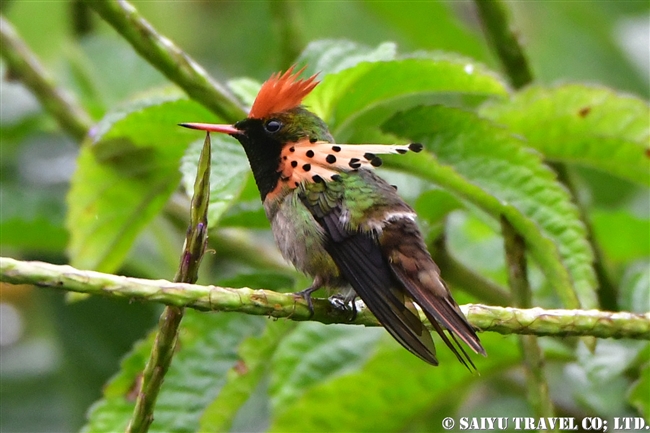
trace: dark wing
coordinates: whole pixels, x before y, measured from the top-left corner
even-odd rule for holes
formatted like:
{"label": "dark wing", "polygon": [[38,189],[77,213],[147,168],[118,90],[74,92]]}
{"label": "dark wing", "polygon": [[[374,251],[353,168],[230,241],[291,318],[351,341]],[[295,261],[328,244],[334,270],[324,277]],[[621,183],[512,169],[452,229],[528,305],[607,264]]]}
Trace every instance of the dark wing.
{"label": "dark wing", "polygon": [[[477,353],[485,355],[485,352],[474,329],[464,316],[439,274],[439,270],[428,252],[415,222],[407,217],[388,222],[383,228],[381,239],[381,244],[383,252],[388,259],[392,273],[408,293],[423,310],[427,318],[445,343],[465,366],[474,365],[469,357],[457,340],[456,335]],[[443,332],[443,328],[448,331],[455,345],[449,339]]]}
{"label": "dark wing", "polygon": [[405,299],[405,294],[396,288],[400,285],[395,279],[377,241],[371,234],[348,231],[341,222],[341,207],[332,207],[323,212],[323,207],[304,198],[303,202],[328,235],[325,248],[344,276],[358,295],[391,335],[401,344],[414,354],[430,364],[437,365],[433,341],[429,332],[418,317],[410,299]]}

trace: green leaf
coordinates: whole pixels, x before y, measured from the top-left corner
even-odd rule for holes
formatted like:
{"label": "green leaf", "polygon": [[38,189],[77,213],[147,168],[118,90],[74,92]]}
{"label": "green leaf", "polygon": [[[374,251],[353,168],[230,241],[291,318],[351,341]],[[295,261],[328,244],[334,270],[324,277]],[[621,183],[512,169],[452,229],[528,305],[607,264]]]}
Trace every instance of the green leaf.
{"label": "green leaf", "polygon": [[256,198],[249,200],[241,200],[245,192],[241,192],[240,199],[229,208],[221,220],[221,225],[226,226],[245,227],[249,229],[265,229],[269,228],[269,222],[267,218],[258,192]]}
{"label": "green leaf", "polygon": [[39,188],[20,186],[16,184],[7,183],[0,186],[0,203],[11,203],[11,206],[3,206],[0,215],[0,246],[20,248],[29,251],[41,251],[58,252],[65,248],[68,237],[63,225],[65,212],[64,199],[64,192],[59,188]]}
{"label": "green leaf", "polygon": [[372,353],[378,339],[384,330],[342,325],[325,325],[318,323],[305,322],[299,324],[296,328],[281,344],[272,361],[273,365],[270,387],[271,402],[273,410],[276,415],[284,412],[290,405],[310,388],[334,378],[360,369]]}
{"label": "green leaf", "polygon": [[[221,224],[221,220],[226,212],[233,216],[230,225],[235,221],[240,225],[246,225],[255,221],[259,222],[260,215],[267,221],[259,197],[259,193],[250,172],[250,166],[244,150],[236,140],[221,134],[212,134],[213,149],[211,167],[211,187],[208,224],[211,228]],[[196,171],[197,162],[201,147],[200,142],[196,141],[191,144],[182,159],[181,169],[182,175],[182,182],[190,196],[191,187]],[[237,96],[251,106],[261,85],[256,81],[246,78],[242,78],[228,81],[228,86]],[[254,203],[242,203],[240,199],[243,193],[247,199],[252,194],[256,199]],[[228,213],[232,205],[237,207]]]}
{"label": "green leaf", "polygon": [[[232,139],[221,134],[211,134],[212,144],[211,172],[210,179],[210,199],[208,213],[208,221],[209,227],[214,227],[218,224],[221,217],[231,204],[237,200],[250,176],[250,167],[244,151],[240,144]],[[181,162],[182,182],[189,196],[191,196],[196,175],[198,159],[204,140],[197,140],[190,145],[184,155]]]}
{"label": "green leaf", "polygon": [[629,370],[637,360],[640,352],[648,349],[648,343],[643,341],[617,340],[600,340],[593,354],[585,345],[580,344],[577,349],[578,362],[566,365],[565,382],[570,385],[574,399],[588,410],[606,417],[633,415],[627,407],[625,395],[630,385],[630,381],[623,373]]}
{"label": "green leaf", "polygon": [[237,201],[230,206],[222,217],[220,225],[225,226],[232,226],[239,227],[269,229],[269,222],[266,216],[257,186],[253,176],[249,175]]}
{"label": "green leaf", "polygon": [[432,189],[420,195],[416,201],[415,208],[419,217],[426,220],[431,224],[439,223],[452,211],[463,208],[463,204],[455,196],[444,190],[440,189]]}
{"label": "green leaf", "polygon": [[[264,375],[268,373],[270,366],[269,362],[284,337],[295,327],[295,323],[287,320],[273,322],[267,321],[266,329],[261,337],[250,337],[241,344],[239,351],[240,361],[226,373],[226,382],[216,399],[211,402],[205,409],[200,421],[199,431],[229,431],[239,410],[251,397],[258,387]],[[252,414],[248,414],[249,419]]]}
{"label": "green leaf", "polygon": [[529,250],[567,308],[577,308],[581,304],[588,309],[596,306],[595,288],[596,280],[592,266],[593,254],[578,212],[565,189],[556,182],[553,172],[544,165],[538,155],[528,151],[521,142],[502,129],[468,112],[439,106],[417,108],[399,114],[384,125],[389,131],[423,143],[430,153],[386,158],[387,165],[400,168],[429,180],[477,206],[497,219],[504,215],[525,239]]}
{"label": "green leaf", "polygon": [[255,80],[248,78],[244,77],[244,78],[233,79],[228,81],[228,86],[233,93],[237,97],[250,107],[253,103],[261,87],[261,83]]}
{"label": "green leaf", "polygon": [[[489,48],[484,41],[481,35],[470,20],[460,19],[458,5],[451,2],[439,2],[435,1],[415,2],[368,2],[363,5],[375,15],[382,19],[382,33],[386,34],[387,31],[397,31],[401,39],[406,39],[411,45],[419,48],[457,52],[482,61],[490,59]],[[435,17],[435,31],[432,31],[431,23],[431,17]],[[470,9],[471,5],[465,5]]]}
{"label": "green leaf", "polygon": [[[270,430],[276,432],[291,431],[312,432],[321,431],[340,432],[363,431],[408,431],[408,427],[421,418],[436,413],[440,417],[427,426],[426,431],[438,431],[442,418],[450,413],[438,413],[436,409],[453,401],[456,407],[464,396],[463,391],[480,380],[457,361],[451,352],[445,348],[438,352],[440,366],[435,368],[421,361],[383,334],[377,351],[361,369],[355,369],[328,379],[316,381],[296,398],[285,401],[283,406],[277,408]],[[481,338],[489,356],[475,360],[483,380],[496,371],[505,369],[520,362],[515,338],[484,333]]]}
{"label": "green leaf", "polygon": [[650,107],[647,102],[629,95],[617,93],[609,89],[578,84],[571,84],[550,88],[533,86],[514,95],[510,100],[489,102],[479,110],[481,115],[506,126],[513,132],[524,136],[532,147],[537,149],[550,159],[589,166],[642,185],[650,185],[650,122]]}
{"label": "green leaf", "polygon": [[644,418],[647,424],[650,423],[650,399],[648,396],[650,393],[650,362],[648,362],[641,368],[641,374],[638,380],[628,389],[627,400]]}
{"label": "green leaf", "polygon": [[[265,319],[258,317],[220,313],[210,314],[187,310],[181,326],[178,345],[180,349],[174,358],[157,401],[154,421],[150,427],[150,432],[192,432],[197,431],[203,411],[208,404],[215,399],[226,381],[226,373],[239,361],[238,346],[247,336],[261,332],[265,323]],[[135,405],[136,382],[147,360],[155,334],[153,332],[146,341],[138,343],[132,352],[122,361],[120,371],[107,385],[104,390],[104,397],[92,407],[89,416],[89,421],[83,431],[124,431]]]}
{"label": "green leaf", "polygon": [[[112,107],[131,97],[142,90],[165,85],[166,81],[162,73],[155,68],[115,35],[96,32],[89,34],[78,40],[78,44],[66,44],[65,51],[67,61],[65,65],[68,76],[69,85],[84,106],[95,117],[99,117],[106,112],[106,107]],[[119,74],[114,70],[118,64]]]}
{"label": "green leaf", "polygon": [[447,244],[450,254],[462,261],[465,265],[481,275],[491,278],[507,287],[507,280],[503,239],[500,232],[500,227],[492,216],[487,214],[480,209],[466,202],[466,212],[459,212],[449,215],[444,227]]}
{"label": "green leaf", "polygon": [[[225,374],[225,384],[214,400],[207,404],[200,420],[199,431],[231,431],[241,424],[248,426],[257,422],[266,423],[268,416],[267,410],[256,410],[254,415],[244,412],[247,406],[259,403],[266,407],[268,406],[268,396],[266,390],[271,363],[269,362],[284,337],[294,329],[296,323],[288,320],[265,321],[265,328],[262,336],[257,336],[261,331],[243,340],[238,350],[239,359],[231,369]],[[268,272],[257,272],[251,273],[240,272],[232,278],[219,278],[218,284],[228,287],[256,287],[279,291],[293,286],[293,281],[288,277]]]}
{"label": "green leaf", "polygon": [[629,264],[620,282],[619,297],[620,306],[622,310],[642,314],[650,310],[650,268],[648,268],[648,262],[647,258],[643,258]]}
{"label": "green leaf", "polygon": [[147,361],[156,333],[152,331],[147,338],[136,343],[131,351],[121,362],[119,371],[107,384],[104,388],[102,398],[91,406],[88,413],[88,422],[81,431],[86,432],[124,431],[133,412],[137,395],[137,388],[140,384],[142,371]]}
{"label": "green leaf", "polygon": [[183,320],[180,343],[181,351],[177,354],[167,375],[156,406],[156,418],[151,426],[150,432],[193,432],[198,430],[201,417],[207,405],[214,400],[226,382],[228,372],[240,359],[239,346],[246,337],[262,333],[267,319],[242,315],[193,313],[195,321],[186,324],[187,317]]}
{"label": "green leaf", "polygon": [[650,233],[650,219],[643,219],[636,217],[629,212],[622,210],[610,210],[595,209],[590,215],[595,239],[602,249],[607,258],[616,262],[622,262],[650,256],[650,243],[637,241]]}
{"label": "green leaf", "polygon": [[455,210],[463,208],[463,204],[453,195],[448,192],[441,189],[432,189],[421,194],[416,201],[414,208],[418,216],[419,224],[426,239],[426,243],[429,244],[434,241],[437,237],[443,233],[445,220],[448,214]]}
{"label": "green leaf", "polygon": [[336,73],[354,66],[362,62],[373,62],[395,60],[397,52],[397,47],[395,43],[389,42],[382,43],[375,48],[362,44],[347,40],[324,39],[310,42],[295,63],[306,66],[305,75],[322,74],[329,74]]}
{"label": "green leaf", "polygon": [[193,134],[176,125],[187,118],[209,119],[213,117],[208,111],[196,103],[172,94],[146,98],[132,103],[123,109],[106,116],[91,133],[91,139],[83,144],[77,163],[77,169],[71,181],[71,188],[67,198],[69,209],[66,225],[70,233],[69,253],[72,265],[79,268],[111,272],[119,267],[139,232],[162,208],[180,180],[179,161]]}
{"label": "green leaf", "polygon": [[380,124],[393,113],[425,102],[442,101],[448,104],[463,104],[463,100],[482,100],[488,97],[500,97],[508,95],[506,86],[496,74],[487,70],[479,64],[459,59],[439,56],[435,58],[418,58],[370,63],[365,62],[335,74],[327,75],[319,86],[306,98],[305,103],[328,123],[333,134],[340,139],[345,138],[352,133],[353,125],[361,123],[375,126]]}

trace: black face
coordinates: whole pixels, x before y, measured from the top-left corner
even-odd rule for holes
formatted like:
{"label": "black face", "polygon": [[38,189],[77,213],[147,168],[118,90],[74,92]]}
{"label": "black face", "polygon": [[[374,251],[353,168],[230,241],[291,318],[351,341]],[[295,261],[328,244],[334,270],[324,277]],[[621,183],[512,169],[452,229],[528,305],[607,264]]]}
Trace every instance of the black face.
{"label": "black face", "polygon": [[284,126],[280,119],[273,118],[264,120],[248,118],[238,122],[234,125],[237,129],[241,130],[243,134],[232,134],[243,146],[249,160],[262,200],[264,200],[267,194],[275,188],[280,177],[278,170],[280,165],[280,158],[283,142],[280,136]]}
{"label": "black face", "polygon": [[284,140],[280,137],[281,133],[284,128],[284,123],[281,119],[274,117],[267,119],[256,119],[248,118],[238,122],[234,125],[237,129],[242,130],[244,134],[248,138],[252,145],[259,147],[263,147],[270,142],[275,141],[281,144]]}
{"label": "black face", "polygon": [[279,169],[281,152],[284,145],[290,142],[297,142],[306,138],[333,142],[333,139],[323,121],[315,115],[302,107],[296,107],[284,112],[273,114],[264,119],[248,118],[238,122],[233,126],[243,133],[233,135],[244,146],[250,164],[263,201],[267,194],[275,188],[280,177]]}

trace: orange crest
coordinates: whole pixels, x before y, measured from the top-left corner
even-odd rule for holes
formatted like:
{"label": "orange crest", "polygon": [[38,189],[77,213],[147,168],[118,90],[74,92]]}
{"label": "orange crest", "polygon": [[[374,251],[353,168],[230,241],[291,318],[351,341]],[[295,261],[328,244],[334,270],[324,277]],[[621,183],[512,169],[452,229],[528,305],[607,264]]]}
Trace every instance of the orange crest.
{"label": "orange crest", "polygon": [[303,98],[311,92],[318,83],[315,75],[305,79],[296,79],[304,71],[305,67],[294,73],[295,64],[283,74],[279,72],[271,76],[262,86],[255,100],[249,113],[249,118],[264,118],[270,114],[284,111],[295,107],[301,104]]}

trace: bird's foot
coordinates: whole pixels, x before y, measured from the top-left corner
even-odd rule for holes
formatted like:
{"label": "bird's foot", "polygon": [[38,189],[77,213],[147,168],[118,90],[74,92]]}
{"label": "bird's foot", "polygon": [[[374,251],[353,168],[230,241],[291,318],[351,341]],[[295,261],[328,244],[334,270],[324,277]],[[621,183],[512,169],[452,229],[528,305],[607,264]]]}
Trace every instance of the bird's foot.
{"label": "bird's foot", "polygon": [[304,299],[307,303],[308,308],[310,312],[308,319],[312,318],[314,314],[313,302],[311,296],[313,292],[317,291],[320,287],[320,285],[313,285],[303,290],[295,293],[294,292],[294,296],[299,296]]}
{"label": "bird's foot", "polygon": [[347,303],[345,299],[346,298],[341,295],[333,295],[328,298],[328,299],[334,308],[341,311],[347,311],[348,309]]}
{"label": "bird's foot", "polygon": [[337,294],[329,297],[328,299],[333,306],[337,309],[341,311],[347,312],[351,310],[351,316],[349,317],[349,321],[352,322],[356,319],[358,310],[357,311],[355,300],[356,296],[352,299],[343,295]]}

